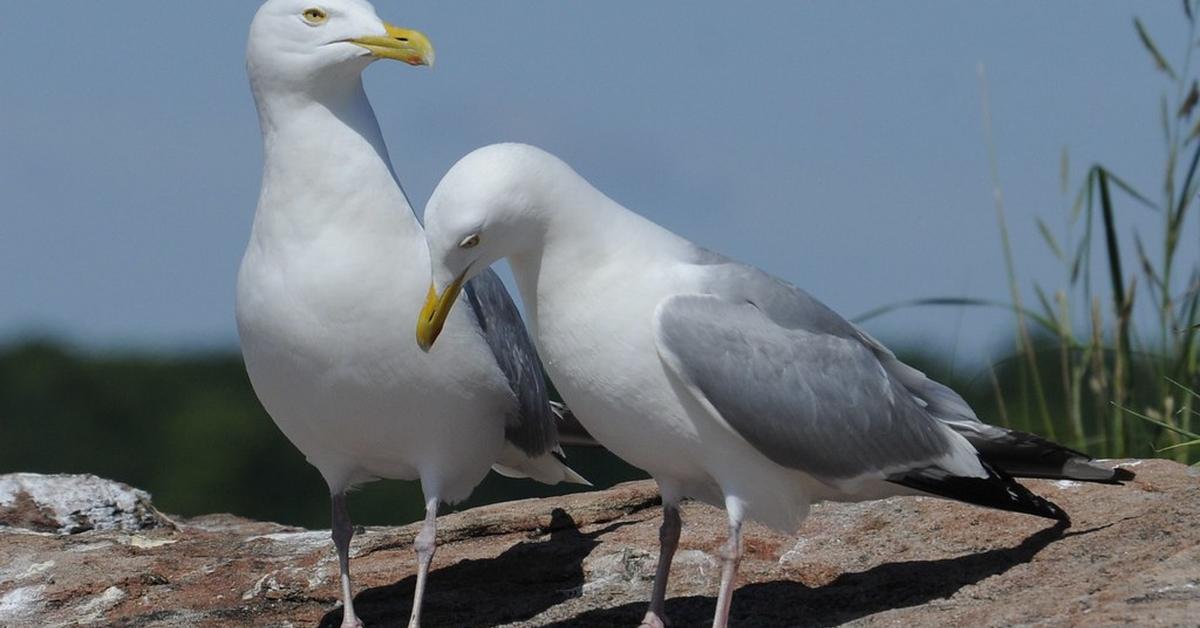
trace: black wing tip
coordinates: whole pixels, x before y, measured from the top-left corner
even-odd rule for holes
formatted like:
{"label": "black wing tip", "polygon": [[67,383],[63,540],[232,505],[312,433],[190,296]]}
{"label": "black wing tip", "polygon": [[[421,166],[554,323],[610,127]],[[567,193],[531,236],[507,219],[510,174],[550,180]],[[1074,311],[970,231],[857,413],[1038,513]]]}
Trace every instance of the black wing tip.
{"label": "black wing tip", "polygon": [[551,409],[557,420],[557,431],[558,443],[562,445],[588,447],[603,447],[582,425],[568,406],[561,402],[550,400]]}
{"label": "black wing tip", "polygon": [[1064,510],[1052,502],[1043,498],[1041,498],[1051,509],[1049,516],[1045,515],[1040,515],[1057,521],[1063,528],[1068,528],[1073,524],[1069,514]]}
{"label": "black wing tip", "polygon": [[1111,480],[1116,483],[1120,483],[1133,481],[1136,477],[1136,473],[1126,468],[1120,467],[1115,467],[1113,470],[1113,475]]}
{"label": "black wing tip", "polygon": [[995,464],[995,460],[988,460],[995,468],[1001,469],[1016,478],[1044,479],[1049,480],[1067,480],[1118,486],[1134,480],[1136,476],[1135,472],[1122,468],[1104,469],[1090,459],[1084,459],[1084,463],[1091,468],[1085,473],[1069,472],[1064,468],[1058,471],[1048,472],[1032,470],[1008,468]]}
{"label": "black wing tip", "polygon": [[915,469],[888,479],[892,482],[933,495],[976,505],[1037,516],[1057,521],[1062,528],[1071,526],[1069,514],[1055,503],[1035,494],[1004,472],[993,468],[981,459],[981,464],[988,473],[987,477],[982,478],[955,476],[948,475],[942,470],[934,468]]}
{"label": "black wing tip", "polygon": [[1089,455],[1032,433],[1013,430],[1004,430],[1004,437],[986,440],[970,440],[985,462],[996,470],[1018,478],[1064,479],[1105,484],[1119,484],[1132,480],[1135,474],[1131,471],[1119,467],[1109,468]]}

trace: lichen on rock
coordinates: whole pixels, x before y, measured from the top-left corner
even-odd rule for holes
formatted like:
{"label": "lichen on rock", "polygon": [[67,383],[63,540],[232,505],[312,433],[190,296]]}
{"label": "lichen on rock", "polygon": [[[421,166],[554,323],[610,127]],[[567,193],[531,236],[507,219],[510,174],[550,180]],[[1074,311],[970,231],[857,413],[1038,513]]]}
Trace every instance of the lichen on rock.
{"label": "lichen on rock", "polygon": [[90,530],[136,532],[148,529],[173,526],[170,520],[153,508],[149,493],[121,483],[108,480],[92,475],[46,475],[19,473],[0,476],[0,526],[56,534],[76,534]]}

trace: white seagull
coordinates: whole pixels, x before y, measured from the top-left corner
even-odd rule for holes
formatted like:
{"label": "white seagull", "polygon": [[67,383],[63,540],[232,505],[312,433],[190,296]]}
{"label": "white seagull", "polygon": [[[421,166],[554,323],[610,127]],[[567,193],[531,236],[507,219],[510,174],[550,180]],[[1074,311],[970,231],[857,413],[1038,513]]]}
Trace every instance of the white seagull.
{"label": "white seagull", "polygon": [[471,306],[447,322],[445,350],[426,355],[414,344],[410,326],[428,284],[429,258],[421,227],[395,177],[376,117],[362,87],[361,71],[375,59],[395,59],[414,65],[432,65],[434,52],[426,36],[382,22],[371,5],[361,0],[269,0],[259,9],[250,29],[246,65],[261,124],[265,159],[260,200],[238,278],[236,316],[247,371],[257,395],[280,429],[322,474],[332,494],[332,534],[340,562],[344,626],[362,626],[354,612],[347,553],[353,532],[344,493],[354,485],[382,478],[420,480],[427,516],[414,544],[420,562],[410,624],[418,625],[425,582],[435,545],[435,520],[439,503],[464,500],[491,468],[510,476],[527,476],[547,483],[586,482],[558,460],[556,424],[537,357],[512,301],[494,273],[479,274],[467,288]]}
{"label": "white seagull", "polygon": [[805,292],[759,270],[707,251],[626,209],[600,192],[559,159],[532,146],[505,144],[481,148],[459,161],[444,177],[429,201],[425,215],[435,281],[418,323],[418,343],[432,347],[462,285],[501,257],[510,260],[546,370],[580,422],[605,447],[656,478],[664,503],[660,556],[650,607],[642,625],[663,627],[666,584],[681,525],[678,503],[691,497],[726,509],[730,528],[713,626],[726,626],[741,548],[740,529],[746,517],[785,531],[794,531],[815,501],[856,501],[900,494],[934,495],[1068,522],[1067,514],[1014,481],[1012,475],[1112,482],[1132,476],[1096,465],[1089,457],[1038,438],[981,423],[959,395],[898,360],[888,349]]}

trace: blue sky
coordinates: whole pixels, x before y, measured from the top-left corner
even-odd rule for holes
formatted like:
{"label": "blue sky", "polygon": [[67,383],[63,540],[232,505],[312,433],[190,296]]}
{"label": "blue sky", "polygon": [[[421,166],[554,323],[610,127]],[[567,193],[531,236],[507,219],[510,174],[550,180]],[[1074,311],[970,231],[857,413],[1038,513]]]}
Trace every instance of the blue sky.
{"label": "blue sky", "polygon": [[[849,317],[890,301],[937,295],[1005,298],[1006,290],[981,118],[978,65],[987,67],[999,170],[1022,276],[1057,285],[1062,273],[1039,239],[1032,217],[1041,215],[1059,229],[1068,203],[1059,190],[1059,154],[1069,147],[1077,182],[1084,165],[1100,160],[1157,198],[1164,148],[1158,123],[1158,95],[1166,86],[1133,34],[1132,16],[1139,13],[1172,59],[1179,57],[1187,32],[1177,2],[1019,3],[668,2],[380,1],[375,4],[384,19],[425,31],[436,45],[438,65],[431,70],[379,63],[368,70],[366,80],[397,168],[418,212],[444,170],[472,148],[498,141],[527,141],[557,153],[609,195],[677,232],[799,284]],[[257,2],[213,0],[203,3],[87,3],[41,0],[8,5],[0,39],[0,231],[0,340],[32,333],[54,333],[86,346],[166,349],[236,346],[232,291],[257,196],[262,149],[243,69],[244,37]],[[967,361],[983,360],[1010,324],[1006,314],[921,308],[891,315],[868,326],[887,340],[953,351]],[[1157,234],[1158,217],[1126,204],[1121,220]]]}

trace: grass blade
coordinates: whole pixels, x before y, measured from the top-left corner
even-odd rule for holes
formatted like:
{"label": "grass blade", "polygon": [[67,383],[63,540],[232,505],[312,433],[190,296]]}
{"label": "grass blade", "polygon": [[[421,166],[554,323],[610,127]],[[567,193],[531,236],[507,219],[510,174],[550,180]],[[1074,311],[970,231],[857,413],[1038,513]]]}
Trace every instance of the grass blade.
{"label": "grass blade", "polygon": [[1046,314],[1047,319],[1052,320],[1056,319],[1055,313],[1051,305],[1049,300],[1040,285],[1035,283],[1034,286],[1036,295]]}
{"label": "grass blade", "polygon": [[910,300],[889,304],[874,308],[851,319],[855,324],[861,324],[878,317],[902,309],[912,307],[935,306],[960,306],[991,307],[1019,313],[1029,318],[1052,333],[1058,333],[1053,321],[1027,309],[1017,307],[1012,304],[994,300],[958,297],[931,297]]}
{"label": "grass blade", "polygon": [[[1084,183],[1080,188],[1072,205],[1070,211],[1070,223],[1074,223],[1077,219],[1084,205],[1086,199],[1090,197],[1090,193],[1092,177],[1092,173],[1089,171]],[[1200,128],[1197,129],[1198,133],[1200,133]]]}
{"label": "grass blade", "polygon": [[1067,192],[1069,184],[1069,157],[1068,148],[1064,146],[1061,153],[1060,160],[1060,184],[1061,192],[1064,196]]}
{"label": "grass blade", "polygon": [[1194,440],[1182,442],[1162,448],[1155,448],[1155,452],[1159,453],[1191,446],[1200,445],[1200,437]]}
{"label": "grass blade", "polygon": [[1200,90],[1196,80],[1193,80],[1190,90],[1182,103],[1177,114],[1180,119],[1188,119],[1193,109],[1200,100]]}
{"label": "grass blade", "polygon": [[1174,385],[1190,395],[1200,400],[1200,394],[1190,388],[1170,377],[1165,377],[1166,381]]}
{"label": "grass blade", "polygon": [[1135,17],[1134,22],[1135,28],[1140,39],[1143,45],[1153,58],[1158,69],[1164,72],[1173,80],[1177,80],[1177,76],[1172,68],[1160,51],[1139,19]]}
{"label": "grass blade", "polygon": [[1193,195],[1191,191],[1194,176],[1200,163],[1200,143],[1198,143],[1188,170],[1185,177],[1178,206],[1171,217],[1171,229],[1177,231],[1181,226],[1186,210],[1189,205]]}
{"label": "grass blade", "polygon": [[1098,182],[1102,212],[1104,223],[1106,248],[1108,257],[1112,287],[1117,311],[1121,310],[1127,302],[1123,280],[1122,266],[1115,225],[1114,214],[1108,182],[1108,172],[1102,168],[1098,172]]}
{"label": "grass blade", "polygon": [[1107,178],[1120,189],[1128,195],[1146,207],[1156,212],[1160,210],[1159,206],[1122,179],[1110,171],[1105,169],[1104,171]]}
{"label": "grass blade", "polygon": [[1150,281],[1152,295],[1155,290],[1161,291],[1166,289],[1146,253],[1140,234],[1135,230],[1134,236],[1135,248],[1144,273]]}
{"label": "grass blade", "polygon": [[1200,434],[1196,434],[1191,432],[1133,410],[1119,405],[1120,404],[1112,403],[1115,407],[1124,412],[1173,432],[1192,439],[1200,439]]}
{"label": "grass blade", "polygon": [[1057,259],[1063,262],[1064,258],[1063,253],[1049,227],[1039,217],[1036,221],[1038,228],[1045,242]]}

